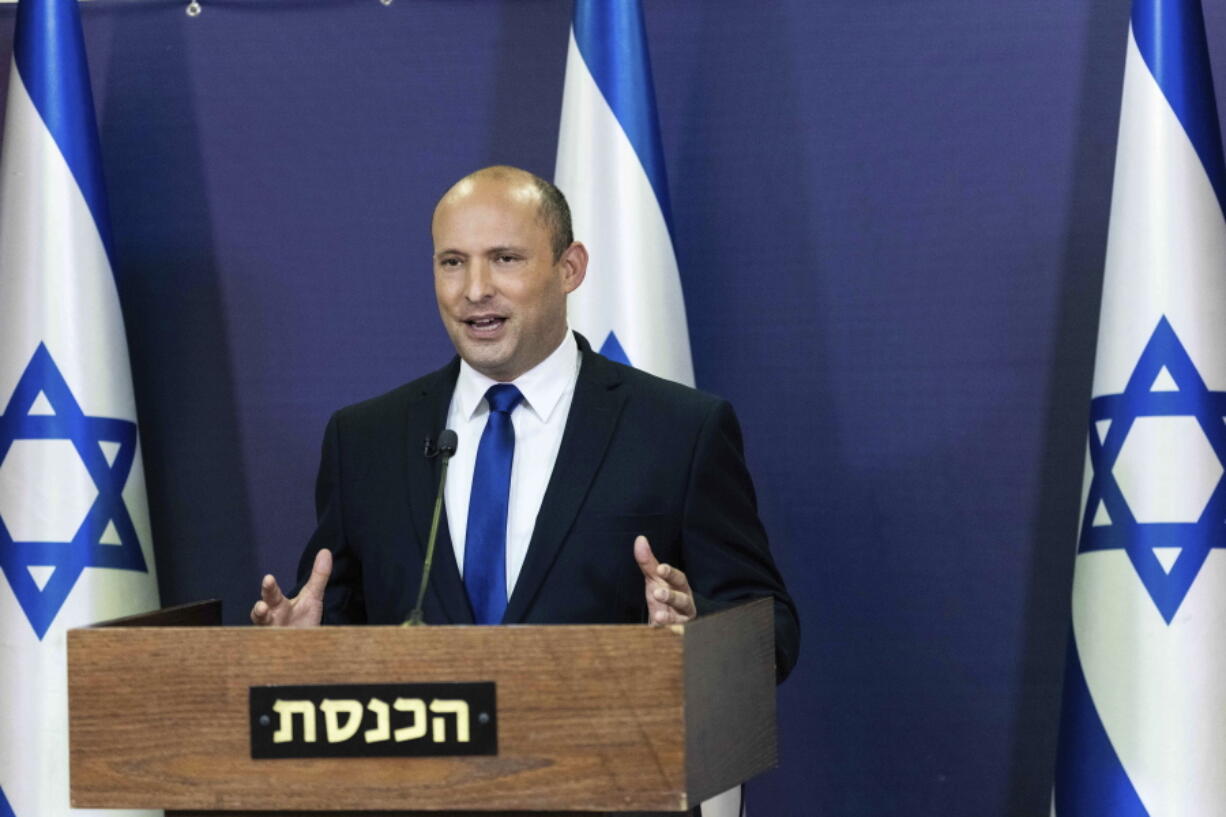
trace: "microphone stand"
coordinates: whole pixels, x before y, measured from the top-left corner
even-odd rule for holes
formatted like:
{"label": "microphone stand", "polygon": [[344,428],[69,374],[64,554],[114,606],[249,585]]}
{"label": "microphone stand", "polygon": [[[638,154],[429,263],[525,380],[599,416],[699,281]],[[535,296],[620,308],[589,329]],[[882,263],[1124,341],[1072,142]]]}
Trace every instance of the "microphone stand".
{"label": "microphone stand", "polygon": [[429,576],[431,570],[444,493],[444,489],[449,461],[456,449],[456,434],[448,429],[441,434],[436,453],[441,455],[441,466],[439,487],[434,506],[425,559],[423,566],[421,582],[415,605],[408,619],[400,626],[409,627],[425,625],[422,609]]}

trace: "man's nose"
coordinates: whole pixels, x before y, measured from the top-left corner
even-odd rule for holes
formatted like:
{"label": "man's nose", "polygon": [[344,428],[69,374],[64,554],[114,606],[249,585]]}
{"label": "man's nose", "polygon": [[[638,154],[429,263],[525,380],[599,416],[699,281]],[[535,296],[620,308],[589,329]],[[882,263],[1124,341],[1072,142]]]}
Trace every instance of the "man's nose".
{"label": "man's nose", "polygon": [[465,299],[471,302],[479,302],[493,295],[493,285],[491,272],[488,263],[483,260],[478,260],[469,266],[468,273],[465,284]]}

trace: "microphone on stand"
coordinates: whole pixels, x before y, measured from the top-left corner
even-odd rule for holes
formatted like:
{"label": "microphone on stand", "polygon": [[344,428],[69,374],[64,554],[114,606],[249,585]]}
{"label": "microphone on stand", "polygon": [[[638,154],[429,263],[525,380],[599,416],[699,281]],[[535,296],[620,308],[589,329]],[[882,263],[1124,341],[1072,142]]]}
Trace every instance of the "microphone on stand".
{"label": "microphone on stand", "polygon": [[456,433],[450,429],[445,429],[439,436],[436,443],[431,437],[426,439],[423,454],[428,458],[441,456],[441,468],[439,486],[435,502],[420,585],[415,606],[409,617],[401,626],[424,626],[422,608],[431,568],[443,500],[444,490],[449,460],[456,450],[458,441]]}

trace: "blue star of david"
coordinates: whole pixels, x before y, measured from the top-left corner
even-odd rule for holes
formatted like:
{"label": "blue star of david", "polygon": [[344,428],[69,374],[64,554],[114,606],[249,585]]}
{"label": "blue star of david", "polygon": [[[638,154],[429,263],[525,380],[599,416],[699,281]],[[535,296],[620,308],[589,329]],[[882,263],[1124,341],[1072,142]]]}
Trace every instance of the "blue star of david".
{"label": "blue star of david", "polygon": [[[1141,523],[1136,520],[1112,472],[1129,431],[1138,417],[1169,416],[1194,416],[1219,460],[1226,464],[1226,392],[1210,391],[1164,315],[1142,352],[1123,393],[1092,399],[1089,439],[1093,474],[1083,516],[1079,552],[1124,549],[1140,579],[1165,621],[1170,623],[1192,586],[1211,549],[1226,547],[1226,481],[1220,478],[1198,520],[1191,523]],[[1182,549],[1168,572],[1162,566],[1154,552],[1155,547],[1177,547]],[[1152,386],[1164,366],[1177,387],[1176,391],[1153,391]],[[1096,526],[1092,524],[1100,503],[1105,506],[1111,524]],[[1105,439],[1100,441],[1094,425],[1102,420],[1111,420]]]}
{"label": "blue star of david", "polygon": [[15,817],[14,813],[5,796],[2,789],[0,789],[0,817]]}
{"label": "blue star of david", "polygon": [[[0,420],[0,464],[4,460],[15,440],[70,440],[99,493],[71,541],[64,542],[14,541],[4,521],[0,518],[0,568],[36,634],[41,641],[86,566],[148,572],[136,531],[121,494],[135,459],[137,425],[126,420],[86,416],[45,346],[40,343],[17,385]],[[34,566],[54,566],[54,570],[41,590],[27,568]],[[54,414],[30,413],[41,391]],[[119,448],[111,463],[103,452],[102,442],[118,443]],[[120,544],[103,544],[102,538],[112,523]]]}
{"label": "blue star of david", "polygon": [[632,365],[629,360],[627,355],[617,338],[615,334],[611,331],[600,348],[599,353],[607,358],[626,365]]}

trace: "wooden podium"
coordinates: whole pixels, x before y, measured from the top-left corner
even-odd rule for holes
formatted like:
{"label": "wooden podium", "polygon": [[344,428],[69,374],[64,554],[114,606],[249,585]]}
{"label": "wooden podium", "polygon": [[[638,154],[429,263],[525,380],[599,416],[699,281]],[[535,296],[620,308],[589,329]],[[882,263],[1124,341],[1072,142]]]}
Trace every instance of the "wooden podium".
{"label": "wooden podium", "polygon": [[[220,626],[220,602],[204,602],[68,632],[71,803],[78,808],[162,808],[184,817],[453,815],[682,812],[776,764],[774,649],[772,603],[762,599],[679,626],[329,627],[295,630]],[[251,688],[272,685],[432,684],[492,681],[496,686],[497,753],[485,756],[253,759]]]}

